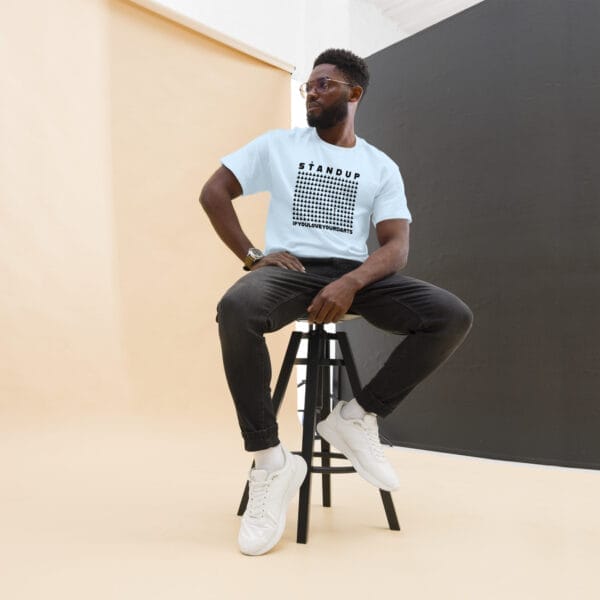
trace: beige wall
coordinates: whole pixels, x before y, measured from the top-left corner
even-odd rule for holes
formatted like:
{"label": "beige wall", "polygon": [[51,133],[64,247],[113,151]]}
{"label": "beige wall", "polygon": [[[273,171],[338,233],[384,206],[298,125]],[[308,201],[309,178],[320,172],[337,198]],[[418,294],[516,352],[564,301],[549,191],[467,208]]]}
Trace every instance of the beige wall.
{"label": "beige wall", "polygon": [[[218,158],[266,129],[289,125],[289,75],[122,0],[61,0],[51,3],[2,3],[0,65],[3,73],[0,150],[0,324],[3,340],[0,349],[0,410],[5,414],[47,415],[130,410],[182,415],[223,405],[227,419],[232,415],[222,372],[214,315],[217,298],[241,273],[239,262],[220,244],[197,202],[202,183],[218,165]],[[241,218],[255,242],[260,245],[267,198],[238,200]],[[277,354],[283,334],[273,340]]]}

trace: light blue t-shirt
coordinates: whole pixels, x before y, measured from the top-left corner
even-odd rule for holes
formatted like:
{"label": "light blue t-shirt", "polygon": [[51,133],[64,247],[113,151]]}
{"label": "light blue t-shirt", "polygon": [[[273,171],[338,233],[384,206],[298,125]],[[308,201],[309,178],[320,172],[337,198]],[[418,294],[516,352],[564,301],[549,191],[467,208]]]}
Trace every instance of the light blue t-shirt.
{"label": "light blue t-shirt", "polygon": [[266,229],[266,253],[284,250],[301,257],[335,257],[363,261],[368,257],[367,243],[370,221],[375,224],[387,219],[411,219],[405,196],[403,181],[398,166],[388,156],[357,136],[355,147],[349,148],[332,145],[322,140],[314,128],[296,128],[291,130],[275,130],[265,133],[238,150],[222,158],[221,163],[232,171],[241,185],[243,194],[251,194],[267,190],[271,194]]}

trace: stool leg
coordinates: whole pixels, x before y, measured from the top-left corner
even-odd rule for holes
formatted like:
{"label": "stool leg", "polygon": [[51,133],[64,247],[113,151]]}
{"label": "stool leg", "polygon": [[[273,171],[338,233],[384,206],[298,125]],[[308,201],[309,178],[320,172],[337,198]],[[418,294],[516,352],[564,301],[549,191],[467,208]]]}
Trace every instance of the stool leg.
{"label": "stool leg", "polygon": [[307,475],[300,489],[297,530],[297,543],[307,543],[310,502],[310,492],[313,456],[313,448],[315,432],[316,400],[318,390],[319,362],[322,340],[318,327],[310,332],[308,343],[308,354],[303,426],[302,443],[302,456],[307,464]]}
{"label": "stool leg", "polygon": [[[323,507],[331,507],[331,473],[322,473],[322,503]],[[330,444],[321,438],[321,450],[322,454],[327,454],[331,452]],[[323,456],[320,464],[324,467],[329,467],[331,463],[329,456]]]}
{"label": "stool leg", "polygon": [[[329,415],[331,398],[330,393],[330,367],[327,363],[330,358],[330,347],[329,338],[326,333],[323,343],[323,364],[320,371],[320,388],[319,392],[320,398],[320,407],[319,416],[321,420],[325,418]],[[331,473],[322,473],[322,505],[325,507],[331,507]],[[328,454],[331,450],[329,443],[321,438],[320,443],[322,456],[321,461],[322,467],[328,467],[332,464]]]}
{"label": "stool leg", "polygon": [[[362,388],[350,346],[345,332],[338,332],[336,333],[342,356],[343,361],[345,365],[350,382],[351,387],[355,398]],[[395,509],[391,493],[380,489],[380,493],[390,529],[398,531],[400,528]]]}
{"label": "stool leg", "polygon": [[[249,484],[247,479],[246,481],[244,489],[237,513],[238,516],[242,516],[246,509],[249,498]],[[251,468],[255,468],[255,463],[253,460]]]}
{"label": "stool leg", "polygon": [[[287,388],[302,337],[302,332],[293,332],[291,335],[273,395],[273,406],[275,414],[277,414],[285,392]],[[246,509],[249,498],[249,483],[246,481],[240,504],[238,508],[237,515],[242,516]],[[254,460],[251,469],[255,466]]]}
{"label": "stool leg", "polygon": [[389,527],[391,530],[400,531],[400,527],[395,510],[392,497],[390,492],[379,489],[380,493],[383,502],[386,515],[388,522]]}

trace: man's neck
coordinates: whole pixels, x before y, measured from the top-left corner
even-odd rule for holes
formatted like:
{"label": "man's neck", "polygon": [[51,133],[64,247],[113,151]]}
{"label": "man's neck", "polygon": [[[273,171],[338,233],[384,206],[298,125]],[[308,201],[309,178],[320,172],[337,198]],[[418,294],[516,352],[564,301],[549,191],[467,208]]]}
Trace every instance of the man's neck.
{"label": "man's neck", "polygon": [[316,128],[318,136],[327,143],[343,147],[353,147],[356,143],[356,138],[354,130],[354,125],[353,121],[347,120],[326,129]]}

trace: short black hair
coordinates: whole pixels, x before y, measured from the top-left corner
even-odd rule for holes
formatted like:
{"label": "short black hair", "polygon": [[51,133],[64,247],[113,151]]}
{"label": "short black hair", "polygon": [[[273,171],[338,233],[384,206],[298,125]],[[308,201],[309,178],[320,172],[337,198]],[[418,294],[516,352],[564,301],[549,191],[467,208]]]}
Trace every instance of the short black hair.
{"label": "short black hair", "polygon": [[331,64],[337,67],[345,76],[350,84],[362,86],[363,90],[363,94],[366,93],[370,78],[368,68],[366,62],[361,58],[349,50],[332,48],[324,51],[314,60],[313,68],[321,64]]}

